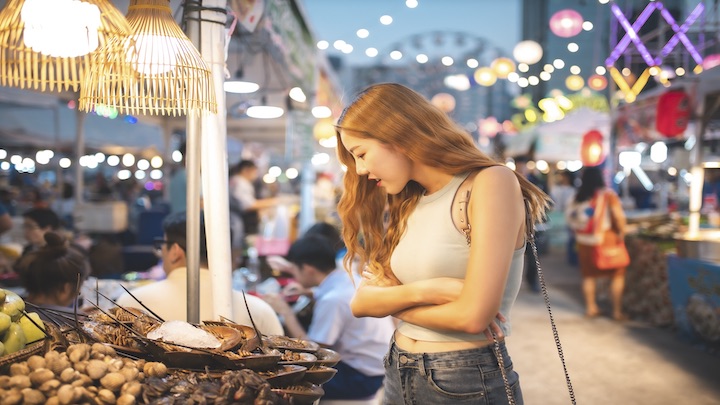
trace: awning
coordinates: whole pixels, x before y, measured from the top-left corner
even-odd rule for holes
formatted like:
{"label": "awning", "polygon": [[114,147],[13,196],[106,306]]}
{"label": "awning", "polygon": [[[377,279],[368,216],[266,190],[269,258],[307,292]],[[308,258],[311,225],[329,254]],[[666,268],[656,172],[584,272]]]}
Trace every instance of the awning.
{"label": "awning", "polygon": [[[76,111],[63,106],[58,106],[58,120],[55,119],[55,107],[35,106],[1,103],[0,114],[0,135],[9,142],[5,146],[30,146],[57,147],[74,145],[76,136]],[[137,122],[132,124],[124,120],[122,115],[116,119],[106,118],[92,114],[87,114],[84,121],[85,137],[85,145],[92,149],[112,148],[116,151],[133,152],[150,149],[164,151],[162,132],[160,127]],[[52,97],[46,96],[47,100],[57,100]]]}
{"label": "awning", "polygon": [[506,145],[504,153],[506,157],[514,157],[526,155],[530,152],[531,148],[537,137],[536,126],[517,133],[516,135],[510,135],[512,136],[505,135],[506,140]]}
{"label": "awning", "polygon": [[581,160],[580,151],[583,135],[589,131],[596,130],[603,134],[605,151],[609,149],[610,125],[610,117],[608,113],[600,112],[586,108],[581,108],[570,113],[562,120],[550,123],[546,123],[536,127],[537,133],[537,142],[534,156],[536,160],[545,160],[551,162],[573,160]]}

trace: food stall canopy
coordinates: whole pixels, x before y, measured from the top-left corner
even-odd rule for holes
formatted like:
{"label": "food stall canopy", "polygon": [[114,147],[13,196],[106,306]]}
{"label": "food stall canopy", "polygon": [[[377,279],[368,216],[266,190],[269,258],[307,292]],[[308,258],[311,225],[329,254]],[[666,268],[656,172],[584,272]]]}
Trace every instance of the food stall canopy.
{"label": "food stall canopy", "polygon": [[[268,0],[261,2],[247,2],[240,0],[228,0],[229,9],[250,18],[254,9],[242,13],[248,4],[264,4],[253,17],[257,24],[252,31],[238,23],[232,36],[227,58],[227,70],[231,76],[242,70],[245,79],[260,84],[263,88],[254,94],[244,95],[226,93],[228,149],[232,152],[231,161],[238,161],[244,145],[252,144],[259,146],[280,160],[287,155],[288,139],[288,115],[274,119],[251,119],[244,114],[247,106],[259,103],[264,99],[269,105],[286,106],[287,91],[294,86],[302,87],[312,104],[316,96],[319,103],[325,103],[337,114],[341,108],[342,90],[335,72],[324,53],[317,51],[314,36],[300,0]],[[108,145],[140,150],[147,145],[156,145],[161,152],[164,147],[163,133],[184,133],[186,126],[185,117],[137,116],[139,123],[131,125],[121,122],[120,116],[115,121],[89,114],[85,120],[85,145],[93,149],[100,145]],[[35,107],[35,120],[45,122],[25,124],[21,127],[9,127],[4,114],[0,127],[3,139],[34,138],[27,145],[40,144],[44,147],[54,147],[53,110],[55,104],[77,99],[77,95],[70,92],[59,93],[24,90],[11,87],[0,87],[0,111],[10,108],[12,114],[20,110],[19,105]],[[181,21],[183,1],[179,0],[168,0],[177,22]],[[74,117],[72,127],[60,130],[63,143],[75,140]],[[128,10],[129,0],[111,0],[112,4],[124,15]],[[0,0],[0,7],[4,6],[8,0]],[[103,134],[95,128],[103,130],[106,137],[97,137]],[[5,145],[19,145],[16,140]],[[45,143],[46,139],[53,140],[52,144]],[[320,145],[312,145],[319,150]]]}
{"label": "food stall canopy", "polygon": [[583,135],[589,131],[596,130],[603,134],[603,147],[607,151],[609,147],[610,125],[610,115],[606,113],[583,107],[570,112],[561,120],[536,126],[537,138],[536,147],[534,156],[536,160],[544,160],[552,162],[574,160],[581,160],[581,147]]}
{"label": "food stall canopy", "polygon": [[[67,103],[50,93],[43,94],[4,87],[0,89],[0,138],[4,146],[38,146],[64,149],[72,146],[75,142],[77,130],[76,110],[68,108]],[[152,148],[160,151],[164,150],[162,130],[161,126],[137,120],[133,123],[128,122],[122,114],[113,120],[96,114],[87,114],[84,123],[86,147],[111,153],[135,152]]]}
{"label": "food stall canopy", "polygon": [[537,137],[537,126],[533,126],[528,128],[524,129],[513,136],[507,136],[506,146],[504,153],[506,157],[516,157],[526,155],[529,153]]}

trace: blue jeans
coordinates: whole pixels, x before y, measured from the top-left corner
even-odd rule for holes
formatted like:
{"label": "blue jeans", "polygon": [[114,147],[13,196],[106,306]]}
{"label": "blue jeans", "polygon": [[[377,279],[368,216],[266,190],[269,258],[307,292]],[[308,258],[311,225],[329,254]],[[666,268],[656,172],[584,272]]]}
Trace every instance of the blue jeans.
{"label": "blue jeans", "polygon": [[[435,353],[410,353],[398,348],[393,339],[389,352],[384,358],[386,373],[385,380],[384,405],[482,404],[486,405],[509,404],[498,362],[491,345],[482,348]],[[500,351],[504,361],[508,380],[517,405],[522,405],[523,401],[518,375],[514,370],[504,342],[500,342]]]}

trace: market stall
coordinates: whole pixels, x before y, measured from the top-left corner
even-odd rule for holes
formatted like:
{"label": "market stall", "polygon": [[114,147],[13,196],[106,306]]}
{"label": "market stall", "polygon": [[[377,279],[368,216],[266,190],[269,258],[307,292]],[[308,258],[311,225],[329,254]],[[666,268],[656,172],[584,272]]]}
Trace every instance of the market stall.
{"label": "market stall", "polygon": [[263,336],[256,328],[225,321],[207,321],[194,325],[181,321],[163,321],[154,315],[150,309],[114,307],[107,311],[98,309],[90,314],[85,315],[26,304],[20,297],[9,291],[0,289],[2,309],[0,313],[0,399],[7,404],[43,404],[107,403],[126,404],[164,403],[251,404],[312,404],[324,395],[321,385],[332,379],[337,371],[333,367],[340,359],[338,354],[311,341],[271,335]]}
{"label": "market stall", "polygon": [[[212,272],[215,320],[196,319],[198,306],[197,277],[188,281],[188,322],[173,320],[166,322],[153,314],[151,308],[137,309],[113,307],[106,310],[98,308],[87,315],[27,305],[29,314],[23,314],[18,296],[2,290],[2,310],[13,308],[13,315],[0,314],[0,356],[0,397],[3,403],[136,403],[175,402],[283,404],[313,403],[323,395],[321,385],[331,379],[337,371],[331,367],[340,360],[336,352],[321,348],[313,342],[280,336],[263,336],[257,328],[233,323],[228,296],[231,291],[228,233],[227,154],[227,112],[222,84],[225,78],[225,56],[223,45],[232,33],[224,30],[226,1],[217,0],[188,9],[188,33],[210,67],[214,83],[207,86],[219,99],[200,98],[218,109],[173,110],[173,118],[144,118],[143,122],[160,122],[162,127],[150,125],[154,136],[124,128],[129,135],[113,134],[120,145],[138,140],[146,150],[156,138],[161,139],[167,157],[168,128],[187,127],[188,149],[185,158],[188,175],[188,216],[199,216],[201,188],[207,221],[209,266]],[[263,45],[282,71],[285,82],[263,82],[262,100],[278,98],[289,107],[288,90],[296,85],[310,94],[311,101],[304,106],[305,119],[310,119],[309,108],[316,99],[337,103],[338,98],[327,92],[334,90],[327,79],[320,88],[317,82],[319,71],[328,67],[315,60],[320,57],[299,3],[292,0],[255,2],[264,7],[255,17],[258,35],[267,41]],[[53,141],[64,139],[67,132],[62,128],[69,111],[58,107],[59,96],[50,96],[48,114],[56,114],[56,119],[33,122],[33,114],[20,114],[30,130],[14,129],[18,132],[50,134]],[[131,123],[117,120],[100,131],[88,131],[87,121],[99,121],[102,127],[104,117],[83,115],[74,122],[75,157],[83,156],[87,141],[108,147],[108,128]],[[311,127],[288,112],[291,118],[283,119],[280,134],[285,144],[304,150],[313,141]],[[188,219],[188,273],[198,273],[199,221]],[[139,4],[131,0],[131,9],[158,11],[170,15],[165,4]],[[81,180],[84,170],[76,161],[73,167]],[[7,123],[12,124],[17,111],[8,111]],[[312,185],[312,173],[307,171],[306,189]],[[176,70],[175,60],[169,71],[190,71],[188,66]],[[126,78],[132,79],[145,73],[137,70]],[[246,2],[232,2],[239,12]],[[77,203],[82,203],[82,192],[76,192]],[[262,66],[259,73],[267,78],[268,72]],[[114,75],[99,75],[107,81]],[[76,110],[69,112],[76,117],[81,116]],[[168,20],[156,25],[172,25]],[[165,82],[146,87],[161,87]],[[174,117],[186,114],[187,120]],[[12,305],[4,299],[12,296]],[[308,153],[299,158],[309,160]],[[233,132],[245,130],[236,126]],[[98,110],[98,102],[90,110]]]}
{"label": "market stall", "polygon": [[536,160],[545,160],[549,162],[581,160],[581,147],[584,133],[594,130],[599,131],[603,136],[603,148],[607,151],[609,147],[610,117],[608,113],[591,109],[586,107],[581,107],[567,114],[563,119],[556,121],[539,125],[536,130],[537,138],[534,156]]}
{"label": "market stall", "polygon": [[[635,103],[620,106],[615,124],[619,148],[634,148],[639,144],[663,143],[676,146],[674,150],[668,150],[668,161],[655,167],[662,172],[672,170],[674,176],[661,175],[663,179],[674,178],[675,183],[664,183],[654,188],[661,191],[666,187],[673,191],[660,196],[667,205],[658,222],[653,220],[656,212],[636,217],[640,231],[627,244],[633,258],[632,267],[636,265],[646,275],[636,279],[628,271],[628,293],[626,299],[629,313],[638,308],[638,316],[648,319],[659,325],[674,325],[682,334],[710,348],[717,346],[720,323],[720,295],[718,291],[717,264],[720,258],[714,254],[720,244],[720,236],[717,231],[717,204],[707,170],[720,165],[713,152],[718,135],[718,125],[720,101],[720,69],[711,69],[697,75],[676,80],[667,88],[658,88],[640,95]],[[683,127],[674,134],[667,134],[657,125],[662,125],[661,118],[681,114],[681,107],[689,110],[688,119]],[[667,100],[661,101],[670,95],[686,97],[685,107],[678,105],[676,109],[660,111]],[[654,292],[662,292],[661,296],[656,296]]]}

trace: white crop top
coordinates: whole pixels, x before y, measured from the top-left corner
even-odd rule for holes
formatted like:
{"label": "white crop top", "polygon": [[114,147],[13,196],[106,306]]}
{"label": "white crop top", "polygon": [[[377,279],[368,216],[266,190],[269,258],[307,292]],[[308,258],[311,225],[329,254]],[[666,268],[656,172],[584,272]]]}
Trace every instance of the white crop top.
{"label": "white crop top", "polygon": [[[406,230],[394,251],[391,258],[391,267],[396,277],[404,284],[426,279],[441,277],[465,278],[470,249],[464,236],[454,225],[451,214],[453,199],[459,187],[469,174],[465,173],[454,176],[452,180],[440,190],[428,196],[423,196],[415,209],[409,216]],[[508,321],[499,325],[507,337],[511,333],[511,320],[510,313],[519,291],[522,280],[525,246],[513,251],[507,283],[502,298],[500,311]],[[483,333],[473,334],[431,329],[405,322],[399,322],[398,331],[409,338],[425,341],[474,341],[487,339]]]}

